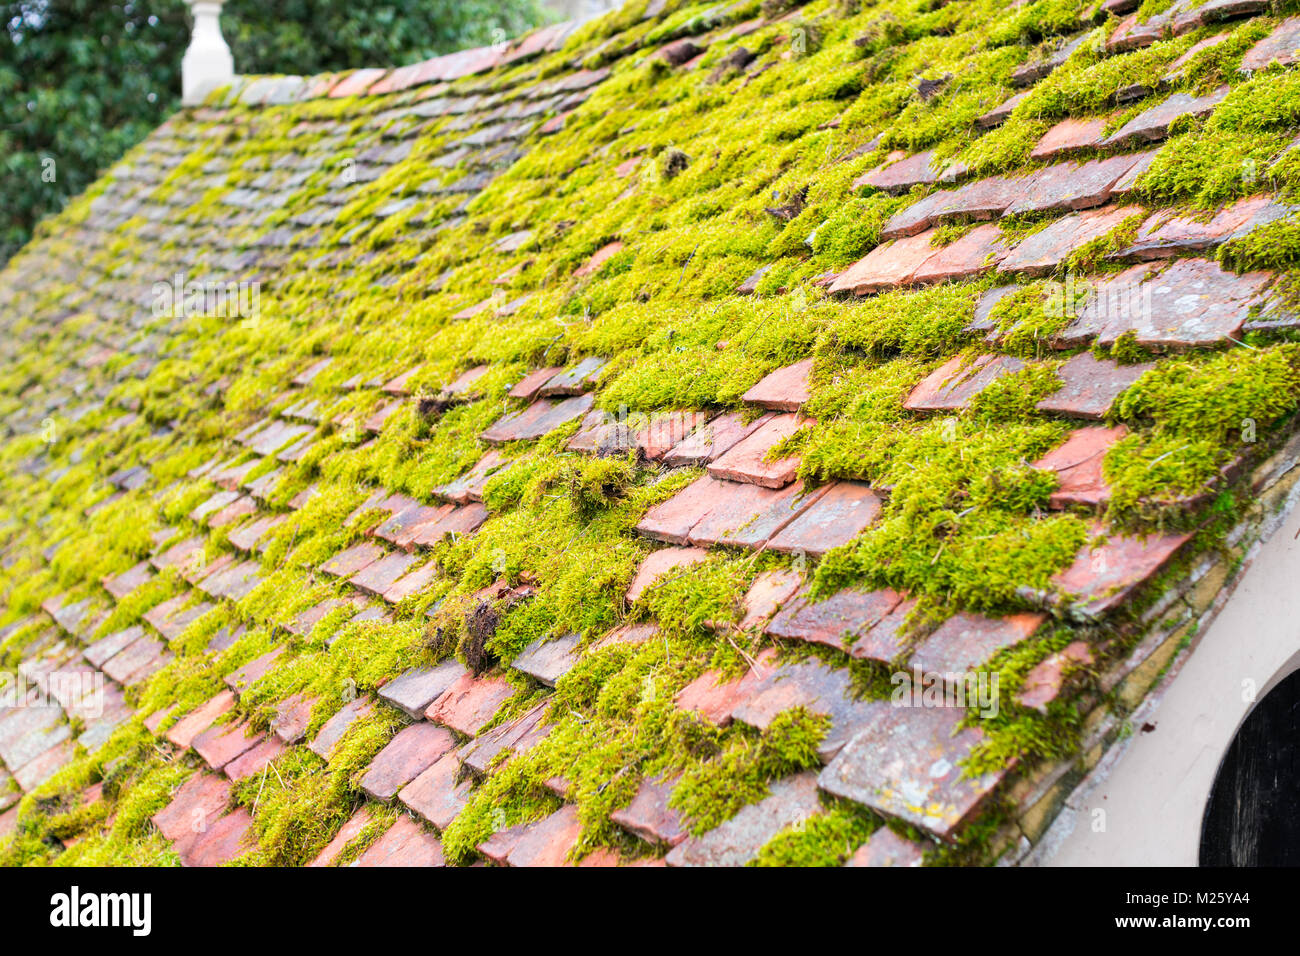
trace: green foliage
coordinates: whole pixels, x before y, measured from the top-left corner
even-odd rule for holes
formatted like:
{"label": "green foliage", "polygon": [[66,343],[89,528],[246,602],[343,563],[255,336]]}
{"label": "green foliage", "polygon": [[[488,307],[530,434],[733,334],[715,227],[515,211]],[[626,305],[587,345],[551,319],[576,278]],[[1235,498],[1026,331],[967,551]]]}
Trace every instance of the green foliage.
{"label": "green foliage", "polygon": [[[0,169],[0,261],[6,260],[27,241],[36,222],[85,189],[106,168],[147,135],[178,105],[181,57],[190,40],[189,15],[183,0],[146,0],[109,4],[93,0],[66,0],[45,4],[11,0],[0,5],[0,18],[6,25],[0,51],[0,143],[5,157]],[[498,29],[513,37],[543,19],[535,0],[404,0],[400,2],[344,2],[340,0],[281,0],[275,4],[229,0],[222,9],[222,27],[240,73],[280,73],[306,75],[353,68],[401,65],[458,49],[493,42]]]}

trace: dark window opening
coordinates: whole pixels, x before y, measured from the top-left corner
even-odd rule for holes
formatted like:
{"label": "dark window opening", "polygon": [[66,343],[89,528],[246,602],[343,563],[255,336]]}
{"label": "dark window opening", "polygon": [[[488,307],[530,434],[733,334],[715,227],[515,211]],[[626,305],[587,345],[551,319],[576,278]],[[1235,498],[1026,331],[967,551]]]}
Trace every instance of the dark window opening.
{"label": "dark window opening", "polygon": [[1300,670],[1291,674],[1259,701],[1237,732],[1220,765],[1207,807],[1202,828],[1199,858],[1201,866],[1300,866]]}

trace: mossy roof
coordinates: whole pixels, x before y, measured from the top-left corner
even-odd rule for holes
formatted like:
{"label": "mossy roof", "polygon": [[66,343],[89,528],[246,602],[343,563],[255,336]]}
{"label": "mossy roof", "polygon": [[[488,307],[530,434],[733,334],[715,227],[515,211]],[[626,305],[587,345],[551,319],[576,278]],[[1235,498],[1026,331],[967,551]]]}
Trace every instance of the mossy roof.
{"label": "mossy roof", "polygon": [[[402,69],[308,78],[248,77],[174,116],[56,217],[0,273],[3,661],[40,707],[11,697],[0,723],[0,859],[7,863],[370,863],[985,863],[1017,844],[1016,813],[1046,769],[1071,765],[1126,708],[1111,692],[1158,629],[1187,636],[1195,610],[1169,595],[1197,567],[1235,554],[1231,531],[1253,507],[1252,469],[1289,436],[1300,388],[1294,288],[1300,229],[1291,204],[1300,172],[1296,5],[1237,0],[837,1],[720,4],[634,0],[616,14]],[[197,809],[218,822],[198,835],[187,824]]]}

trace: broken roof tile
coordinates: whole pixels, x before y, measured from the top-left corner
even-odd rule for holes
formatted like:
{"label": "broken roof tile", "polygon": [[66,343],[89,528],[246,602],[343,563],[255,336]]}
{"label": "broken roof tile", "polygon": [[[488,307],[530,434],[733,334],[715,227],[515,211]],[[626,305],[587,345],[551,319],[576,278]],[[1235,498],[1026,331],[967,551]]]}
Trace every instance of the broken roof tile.
{"label": "broken roof tile", "polygon": [[659,779],[642,781],[633,800],[624,808],[612,812],[610,816],[611,821],[643,840],[672,847],[678,846],[688,835],[680,813],[669,806],[669,800],[677,779]]}
{"label": "broken roof tile", "polygon": [[708,547],[717,544],[733,547],[756,548],[761,547],[824,494],[825,486],[805,493],[803,482],[797,481],[779,490],[755,484],[736,482],[718,482],[721,487],[710,508],[690,529],[688,539],[693,546]]}
{"label": "broken roof tile", "polygon": [[847,867],[879,867],[888,866],[911,867],[921,866],[923,859],[923,848],[916,843],[902,837],[886,826],[882,826],[873,833],[844,864]]}
{"label": "broken roof tile", "polygon": [[[895,610],[903,599],[898,593],[890,589],[867,591],[844,589],[823,600],[815,601],[804,595],[786,604],[767,626],[766,632],[779,638],[817,643],[839,650],[857,649],[858,644]],[[875,659],[889,661],[897,657],[900,649],[896,643],[887,648],[887,655],[875,654]]]}
{"label": "broken roof tile", "polygon": [[1084,641],[1074,641],[1061,650],[1047,657],[1026,674],[1021,689],[1016,696],[1016,701],[1022,706],[1046,712],[1047,707],[1059,694],[1069,673],[1077,668],[1093,663],[1093,654]]}

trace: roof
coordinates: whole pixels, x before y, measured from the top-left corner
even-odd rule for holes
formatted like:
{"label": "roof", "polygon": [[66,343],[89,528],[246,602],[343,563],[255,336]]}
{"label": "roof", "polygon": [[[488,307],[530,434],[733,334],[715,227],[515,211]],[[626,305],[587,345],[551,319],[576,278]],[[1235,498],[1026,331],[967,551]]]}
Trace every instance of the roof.
{"label": "roof", "polygon": [[1294,290],[1300,18],[1277,19],[1257,0],[1006,4],[969,1],[653,3],[397,70],[305,78],[251,77],[174,116],[60,214],[1,273],[4,666],[22,677],[0,720],[0,858],[6,862],[596,865],[981,863],[1019,858],[1216,607],[1295,480],[1292,422],[1300,389]]}

